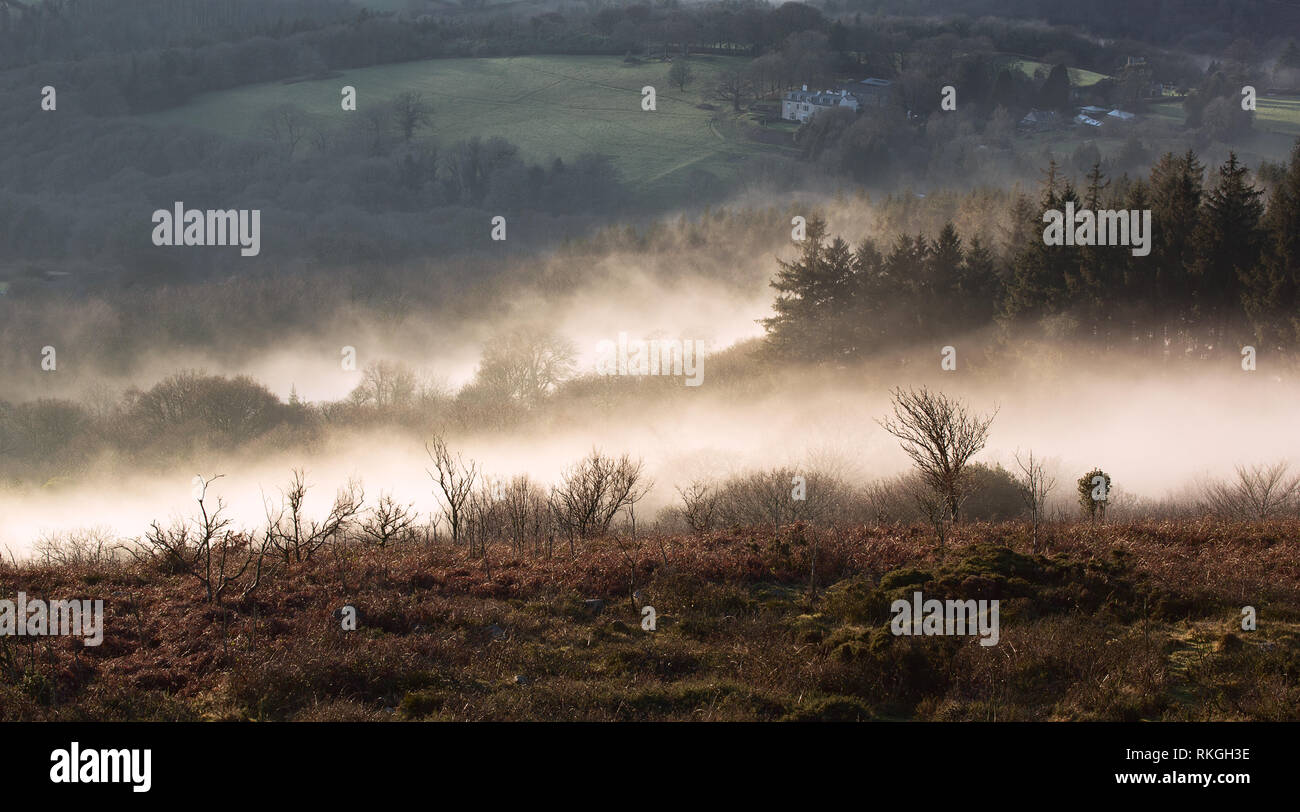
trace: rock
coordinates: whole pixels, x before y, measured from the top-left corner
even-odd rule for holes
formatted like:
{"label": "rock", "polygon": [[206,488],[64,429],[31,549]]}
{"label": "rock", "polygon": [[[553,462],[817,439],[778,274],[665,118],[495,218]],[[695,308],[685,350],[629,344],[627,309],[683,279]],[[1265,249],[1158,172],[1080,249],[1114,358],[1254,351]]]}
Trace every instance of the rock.
{"label": "rock", "polygon": [[490,634],[493,640],[498,640],[503,639],[507,636],[507,632],[501,627],[495,624],[489,625],[491,626],[486,627]]}
{"label": "rock", "polygon": [[605,601],[600,599],[588,599],[583,601],[586,608],[596,614],[599,614],[605,608]]}
{"label": "rock", "polygon": [[526,677],[522,675],[515,675],[514,679],[515,685],[528,685],[531,681]]}

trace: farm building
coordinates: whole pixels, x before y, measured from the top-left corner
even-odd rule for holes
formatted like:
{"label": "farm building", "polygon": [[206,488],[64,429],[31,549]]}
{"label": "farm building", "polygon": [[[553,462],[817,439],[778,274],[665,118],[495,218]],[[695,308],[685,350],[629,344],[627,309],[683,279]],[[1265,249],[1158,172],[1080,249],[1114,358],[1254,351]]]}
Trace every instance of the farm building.
{"label": "farm building", "polygon": [[1061,126],[1060,116],[1054,111],[1047,111],[1033,110],[1021,119],[1017,127],[1023,130],[1042,131],[1056,128]]}
{"label": "farm building", "polygon": [[862,81],[840,86],[851,94],[855,96],[863,107],[882,107],[888,104],[892,93],[892,81],[876,78],[867,78]]}

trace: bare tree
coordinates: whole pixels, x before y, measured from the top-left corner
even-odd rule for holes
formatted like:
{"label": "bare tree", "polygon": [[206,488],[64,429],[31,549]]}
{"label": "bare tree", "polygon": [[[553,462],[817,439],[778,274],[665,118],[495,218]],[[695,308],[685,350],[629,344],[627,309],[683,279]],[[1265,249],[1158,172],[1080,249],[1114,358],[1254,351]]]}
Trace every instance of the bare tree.
{"label": "bare tree", "polygon": [[912,518],[916,500],[913,494],[912,483],[920,478],[915,472],[907,472],[891,478],[873,481],[857,490],[856,496],[863,512],[862,521],[871,522],[881,525],[892,522],[905,521]]}
{"label": "bare tree", "polygon": [[1211,483],[1203,488],[1201,504],[1207,512],[1228,518],[1264,520],[1296,510],[1300,505],[1300,475],[1289,475],[1290,466],[1285,460],[1270,465],[1236,466],[1236,481]]}
{"label": "bare tree", "polygon": [[269,539],[259,542],[254,538],[229,531],[231,521],[223,515],[226,506],[219,497],[213,510],[209,511],[206,500],[207,487],[222,474],[208,479],[196,477],[196,497],[200,510],[200,517],[192,522],[180,521],[165,529],[155,521],[140,544],[147,552],[162,559],[178,571],[195,578],[204,588],[208,603],[219,602],[228,589],[233,586],[256,564],[254,580],[243,591],[241,598],[251,594],[260,584]]}
{"label": "bare tree", "polygon": [[620,510],[633,505],[643,497],[651,485],[642,482],[643,461],[634,461],[626,454],[617,459],[605,455],[595,449],[588,456],[564,473],[561,483],[553,488],[550,501],[556,524],[569,536],[571,552],[575,554],[574,539],[598,536],[608,532],[611,522]]}
{"label": "bare tree", "polygon": [[1017,452],[1015,458],[1022,475],[1020,483],[1024,501],[1030,512],[1032,527],[1032,551],[1036,554],[1039,550],[1039,531],[1047,497],[1056,484],[1055,478],[1047,475],[1041,460],[1036,459],[1031,449],[1023,461]]}
{"label": "bare tree", "polygon": [[392,125],[392,108],[364,106],[349,117],[353,137],[358,140],[371,157],[385,156],[390,152]]}
{"label": "bare tree", "polygon": [[723,484],[719,496],[719,513],[726,525],[741,525],[770,524],[777,529],[783,524],[793,520],[795,503],[792,497],[792,468],[775,468],[768,470],[758,470],[732,477]]}
{"label": "bare tree", "polygon": [[423,94],[413,91],[406,91],[397,95],[391,103],[393,124],[402,137],[404,142],[410,142],[416,130],[431,123],[432,109],[425,100]]}
{"label": "bare tree", "polygon": [[704,533],[711,530],[717,517],[719,504],[719,492],[714,486],[704,480],[696,479],[684,487],[678,486],[676,489],[680,496],[683,505],[681,514],[692,531],[698,533]]}
{"label": "bare tree", "polygon": [[912,460],[926,485],[942,498],[948,518],[955,522],[959,520],[959,512],[968,490],[966,466],[970,459],[986,445],[989,429],[998,411],[985,417],[971,414],[961,402],[923,388],[905,391],[900,388],[893,389],[894,416],[878,422],[884,429],[899,440],[902,448]]}
{"label": "bare tree", "polygon": [[97,526],[62,532],[51,532],[42,534],[33,545],[32,552],[33,558],[48,566],[72,567],[85,566],[109,566],[120,560],[121,546],[111,528]]}
{"label": "bare tree", "polygon": [[353,525],[364,504],[364,493],[359,483],[353,480],[338,491],[328,514],[319,522],[306,517],[304,507],[308,488],[304,471],[295,469],[287,489],[282,492],[282,504],[279,512],[273,517],[268,510],[267,537],[285,565],[307,561],[327,543],[341,539]]}
{"label": "bare tree", "polygon": [[413,504],[403,504],[396,501],[391,494],[382,494],[367,518],[359,526],[361,538],[382,549],[392,542],[406,540],[411,536],[418,515],[413,509]]}
{"label": "bare tree", "polygon": [[311,127],[311,121],[307,114],[295,105],[283,104],[268,110],[262,117],[262,134],[284,151],[287,159],[292,160],[297,147],[309,134]]}
{"label": "bare tree", "polygon": [[460,542],[466,518],[466,507],[479,473],[478,464],[472,460],[467,464],[458,453],[454,458],[441,435],[435,435],[426,445],[426,452],[435,465],[435,470],[425,470],[441,492],[447,519],[451,529],[453,545]]}
{"label": "bare tree", "polygon": [[746,73],[740,70],[733,70],[729,69],[722,72],[719,77],[715,90],[715,95],[719,100],[731,103],[735,112],[739,112],[742,104],[750,93],[751,83]]}
{"label": "bare tree", "polygon": [[486,347],[474,382],[496,398],[518,402],[527,406],[535,406],[552,393],[572,374],[576,357],[576,349],[572,342],[562,336],[542,330],[519,328],[493,339]]}
{"label": "bare tree", "polygon": [[367,364],[362,371],[362,381],[349,395],[350,400],[357,405],[371,405],[380,409],[405,407],[411,405],[415,400],[419,387],[416,375],[405,363],[395,361],[380,360]]}
{"label": "bare tree", "polygon": [[839,476],[818,469],[802,470],[789,466],[780,466],[769,469],[753,471],[728,478],[716,492],[716,514],[719,522],[729,525],[771,524],[776,530],[786,524],[800,521],[814,523],[833,520],[845,510],[848,490]]}
{"label": "bare tree", "polygon": [[470,492],[466,505],[465,514],[468,520],[465,526],[470,544],[470,555],[474,556],[477,542],[477,553],[486,559],[488,543],[503,535],[506,525],[506,514],[503,485],[498,479],[480,475],[480,484]]}
{"label": "bare tree", "polygon": [[693,71],[684,56],[674,60],[669,70],[668,75],[669,81],[683,92],[687,85],[691,82],[694,77]]}
{"label": "bare tree", "polygon": [[949,506],[944,496],[921,478],[907,479],[905,486],[921,515],[935,530],[940,560],[944,556],[948,527],[952,520]]}
{"label": "bare tree", "polygon": [[308,123],[306,137],[311,147],[317,152],[322,154],[327,153],[339,138],[339,132],[328,123],[327,119],[314,115],[308,117]]}
{"label": "bare tree", "polygon": [[504,489],[502,497],[506,528],[519,555],[523,555],[530,541],[535,554],[541,541],[550,530],[551,516],[546,493],[525,474],[513,478]]}

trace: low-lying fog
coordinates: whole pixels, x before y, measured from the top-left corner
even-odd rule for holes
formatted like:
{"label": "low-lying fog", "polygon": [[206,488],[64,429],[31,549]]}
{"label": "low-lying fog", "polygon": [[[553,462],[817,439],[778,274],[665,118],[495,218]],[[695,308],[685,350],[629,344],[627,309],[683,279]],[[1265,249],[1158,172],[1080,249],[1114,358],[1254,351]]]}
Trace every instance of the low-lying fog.
{"label": "low-lying fog", "polygon": [[[1229,359],[1221,370],[1196,372],[1055,346],[1049,358],[990,359],[997,372],[963,367],[963,351],[987,340],[973,336],[948,340],[958,350],[958,371],[939,372],[940,345],[932,348],[932,369],[873,368],[857,373],[792,373],[766,377],[772,388],[763,395],[718,384],[705,357],[702,385],[629,406],[565,415],[560,428],[448,437],[452,449],[478,461],[488,475],[505,478],[525,472],[547,484],[594,447],[641,457],[656,485],[637,512],[640,521],[676,499],[675,487],[698,477],[719,477],[749,468],[782,465],[830,468],[857,482],[891,476],[907,469],[906,455],[875,421],[889,413],[889,387],[923,382],[964,399],[976,413],[999,409],[986,449],[975,459],[1015,469],[1014,452],[1031,450],[1055,465],[1058,501],[1071,502],[1076,478],[1097,465],[1109,472],[1119,493],[1159,498],[1182,492],[1201,478],[1225,476],[1238,464],[1300,459],[1300,434],[1294,426],[1300,384],[1260,362],[1259,372],[1245,372]],[[179,369],[198,368],[217,374],[247,373],[284,398],[294,389],[306,401],[339,400],[359,383],[361,373],[340,368],[341,347],[356,346],[358,368],[375,359],[399,360],[453,391],[471,378],[484,345],[495,333],[514,324],[540,323],[575,342],[580,372],[591,371],[598,342],[627,331],[632,337],[701,339],[717,350],[763,333],[756,321],[770,314],[777,252],[793,255],[786,234],[767,245],[713,247],[713,256],[612,254],[580,269],[594,281],[579,288],[541,293],[522,283],[492,319],[440,314],[308,338],[293,335],[238,362],[201,354],[162,353],[139,362],[135,379],[110,381],[118,392],[129,383],[146,386]],[[262,459],[212,458],[196,470],[188,464],[161,478],[118,473],[107,479],[0,492],[0,547],[21,557],[42,534],[103,525],[122,537],[139,537],[152,521],[193,516],[192,478],[225,474],[208,492],[225,500],[237,527],[256,528],[264,522],[267,500],[276,504],[293,468],[306,468],[309,482],[308,512],[318,517],[328,510],[335,490],[352,478],[361,479],[369,503],[386,491],[426,514],[438,510],[421,438],[397,430],[331,435],[317,448]],[[89,385],[60,370],[57,390],[25,394],[75,396]],[[675,260],[684,266],[664,273]]]}
{"label": "low-lying fog", "polygon": [[[1237,464],[1300,458],[1300,434],[1294,426],[1298,387],[1256,372],[1182,378],[1146,376],[1136,371],[1118,369],[1105,375],[1097,371],[1005,384],[993,379],[929,376],[929,383],[966,400],[977,412],[999,407],[987,448],[976,459],[1013,468],[1016,449],[1052,458],[1058,477],[1057,496],[1071,500],[1075,478],[1097,465],[1110,472],[1119,492],[1159,497],[1181,492],[1200,477],[1225,475]],[[542,436],[526,431],[449,438],[453,447],[497,478],[526,473],[548,483],[594,446],[643,458],[656,486],[638,511],[643,520],[677,498],[673,486],[700,476],[716,477],[756,466],[792,465],[835,469],[857,482],[892,475],[908,467],[899,445],[874,422],[889,412],[888,379],[799,377],[767,396],[738,398],[732,393],[710,391],[705,359],[705,383],[664,403],[571,416],[579,425]],[[257,528],[265,517],[265,499],[277,504],[292,467],[305,467],[310,484],[308,513],[320,515],[328,509],[335,490],[353,477],[362,480],[369,501],[386,491],[426,513],[439,509],[426,470],[431,465],[418,438],[395,432],[373,432],[332,438],[319,449],[267,459],[214,459],[202,470],[179,469],[164,478],[127,477],[0,495],[0,545],[20,557],[42,533],[103,525],[124,537],[140,536],[152,521],[194,515],[191,478],[224,474],[208,491],[227,502],[237,525]]]}

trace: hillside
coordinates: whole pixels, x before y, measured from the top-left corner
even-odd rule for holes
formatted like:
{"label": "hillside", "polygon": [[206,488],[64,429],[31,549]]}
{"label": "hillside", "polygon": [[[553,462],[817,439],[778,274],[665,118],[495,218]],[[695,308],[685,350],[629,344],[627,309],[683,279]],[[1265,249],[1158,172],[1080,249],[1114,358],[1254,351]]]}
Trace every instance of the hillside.
{"label": "hillside", "polygon": [[[1010,55],[1005,58],[1005,68],[1018,71],[1031,78],[1045,76],[1053,68],[1050,64],[1025,57]],[[1067,67],[1067,71],[1072,87],[1088,87],[1110,77],[1094,71],[1075,67]]]}
{"label": "hillside", "polygon": [[[1300,528],[1294,521],[1246,524],[1190,521],[1119,524],[1066,523],[1048,528],[1049,555],[1030,555],[1023,523],[959,526],[941,562],[925,527],[735,529],[701,536],[594,540],[575,549],[557,541],[553,555],[496,544],[472,559],[443,541],[377,549],[347,544],[271,577],[249,598],[206,604],[198,584],[150,563],[0,566],[0,593],[50,597],[92,596],[105,598],[104,643],[87,649],[67,638],[31,645],[32,638],[0,638],[0,717],[6,720],[165,719],[723,720],[904,719],[957,720],[1297,720],[1300,706]],[[890,602],[923,587],[928,596],[1001,600],[1001,644],[983,648],[974,637],[898,637],[889,633]],[[343,632],[338,616],[344,604],[358,610],[357,630]],[[1241,630],[1242,606],[1258,610],[1258,630]],[[655,607],[657,629],[643,630],[640,603]]]}
{"label": "hillside", "polygon": [[[345,117],[339,103],[341,86],[352,85],[358,90],[358,111],[366,105],[383,103],[408,90],[422,94],[434,110],[430,127],[422,133],[445,145],[473,137],[501,137],[519,146],[526,160],[547,162],[555,156],[568,161],[586,152],[611,156],[623,180],[649,193],[687,193],[698,181],[697,169],[730,181],[745,158],[773,148],[728,138],[710,122],[726,104],[710,98],[718,74],[729,66],[743,66],[744,60],[725,57],[696,56],[689,59],[694,76],[683,93],[668,83],[669,64],[655,60],[629,64],[612,56],[534,56],[511,58],[426,60],[345,71],[333,78],[289,83],[267,83],[203,95],[189,103],[145,118],[152,121],[198,126],[233,136],[259,137],[259,122],[266,111],[287,103],[324,118]],[[641,89],[648,84],[656,88],[657,110],[641,110]]]}

